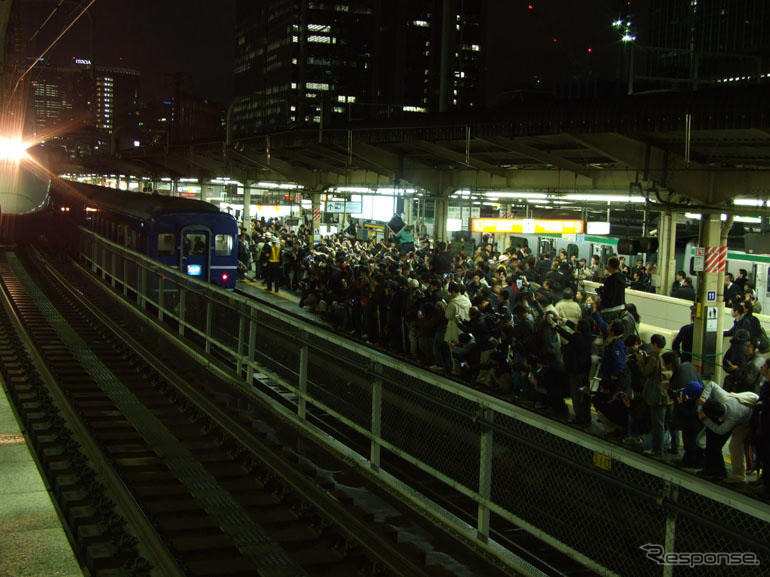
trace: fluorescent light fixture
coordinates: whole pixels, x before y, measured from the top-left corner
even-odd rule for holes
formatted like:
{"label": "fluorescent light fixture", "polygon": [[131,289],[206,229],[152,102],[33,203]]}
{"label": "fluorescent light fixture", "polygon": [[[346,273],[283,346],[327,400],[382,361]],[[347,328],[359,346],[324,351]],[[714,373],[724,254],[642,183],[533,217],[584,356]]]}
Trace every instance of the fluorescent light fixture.
{"label": "fluorescent light fixture", "polygon": [[518,193],[520,192],[498,191],[491,191],[484,194],[485,197],[509,198],[524,199],[545,199],[549,197],[547,193],[528,192]]}
{"label": "fluorescent light fixture", "polygon": [[590,235],[606,235],[610,234],[610,223],[601,221],[588,221],[586,224],[586,233]]}
{"label": "fluorescent light fixture", "polygon": [[[734,222],[750,223],[755,224],[761,224],[761,217],[734,216]],[[697,213],[685,213],[685,217],[690,219],[701,220],[702,215]],[[727,221],[728,215],[723,213],[720,217],[720,221]]]}
{"label": "fluorescent light fixture", "polygon": [[758,207],[765,206],[765,201],[760,199],[737,198],[733,200],[733,204],[739,206],[749,206]]}
{"label": "fluorescent light fixture", "polygon": [[455,219],[449,218],[451,219],[447,219],[447,231],[450,232],[460,231],[463,230],[462,224],[463,224],[462,219]]}
{"label": "fluorescent light fixture", "polygon": [[565,200],[593,202],[603,202],[605,201],[609,203],[613,202],[618,203],[642,203],[647,202],[645,198],[639,195],[619,195],[585,194],[568,194],[563,197]]}

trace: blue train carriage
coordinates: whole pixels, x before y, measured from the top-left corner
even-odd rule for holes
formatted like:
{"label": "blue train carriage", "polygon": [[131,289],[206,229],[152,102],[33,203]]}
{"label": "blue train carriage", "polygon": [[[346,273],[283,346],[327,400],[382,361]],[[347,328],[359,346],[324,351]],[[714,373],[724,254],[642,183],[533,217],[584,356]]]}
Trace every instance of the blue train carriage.
{"label": "blue train carriage", "polygon": [[76,203],[84,225],[98,234],[128,248],[138,251],[163,264],[199,279],[227,289],[233,289],[237,280],[237,223],[232,215],[221,212],[215,205],[199,200],[129,192],[79,183],[63,183],[69,197],[76,192]]}

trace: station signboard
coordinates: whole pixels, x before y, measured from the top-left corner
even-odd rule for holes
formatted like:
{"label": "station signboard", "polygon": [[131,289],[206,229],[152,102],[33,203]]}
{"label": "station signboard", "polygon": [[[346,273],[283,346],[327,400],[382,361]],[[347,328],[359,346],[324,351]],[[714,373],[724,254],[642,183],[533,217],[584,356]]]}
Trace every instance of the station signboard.
{"label": "station signboard", "polygon": [[584,220],[528,219],[472,218],[471,223],[471,232],[484,233],[513,234],[584,234]]}

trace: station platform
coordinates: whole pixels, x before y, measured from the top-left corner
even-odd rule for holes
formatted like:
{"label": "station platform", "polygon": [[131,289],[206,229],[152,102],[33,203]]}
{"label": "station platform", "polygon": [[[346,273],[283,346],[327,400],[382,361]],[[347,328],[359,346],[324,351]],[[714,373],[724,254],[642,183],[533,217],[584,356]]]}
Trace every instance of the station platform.
{"label": "station platform", "polygon": [[[318,314],[309,309],[299,307],[299,294],[282,288],[279,292],[268,291],[264,285],[264,281],[257,279],[245,278],[238,281],[236,288],[241,293],[276,307],[284,311],[330,330],[336,329]],[[619,444],[623,434],[616,436],[608,435],[608,430],[605,422],[600,419],[596,410],[592,407],[592,422],[590,426],[584,428],[585,432],[606,439],[608,443]],[[668,452],[664,455],[664,461],[673,466],[682,456],[681,434],[680,436],[680,447],[677,453],[672,454]],[[727,442],[723,448],[723,456],[729,472],[731,466],[731,459]],[[567,398],[565,402],[569,411],[569,419],[575,418],[571,399]],[[651,438],[647,434],[644,441],[639,450],[646,449],[649,453]],[[749,485],[735,485],[730,488],[744,492]],[[752,481],[756,478],[754,473],[747,473],[747,479]],[[666,445],[670,441],[666,434]],[[686,469],[693,472],[697,469]]]}
{"label": "station platform", "polygon": [[83,573],[75,556],[43,480],[31,455],[9,402],[4,388],[0,388],[0,536],[0,577],[82,577]]}

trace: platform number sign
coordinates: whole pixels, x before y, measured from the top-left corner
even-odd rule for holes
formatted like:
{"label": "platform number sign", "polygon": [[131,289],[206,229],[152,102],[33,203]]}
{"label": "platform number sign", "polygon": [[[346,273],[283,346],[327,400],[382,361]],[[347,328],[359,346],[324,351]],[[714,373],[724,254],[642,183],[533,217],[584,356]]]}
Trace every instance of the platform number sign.
{"label": "platform number sign", "polygon": [[713,290],[708,290],[706,294],[706,302],[709,303],[716,303],[717,301],[717,291]]}

